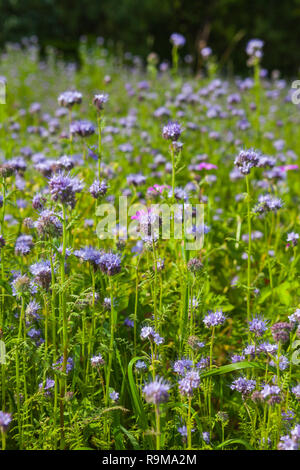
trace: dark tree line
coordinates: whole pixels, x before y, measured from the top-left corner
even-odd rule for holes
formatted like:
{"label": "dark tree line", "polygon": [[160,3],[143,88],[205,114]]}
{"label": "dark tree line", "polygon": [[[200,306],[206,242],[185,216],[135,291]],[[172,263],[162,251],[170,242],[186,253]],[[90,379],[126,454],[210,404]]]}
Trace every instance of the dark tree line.
{"label": "dark tree line", "polygon": [[18,42],[21,38],[36,35],[43,47],[49,44],[54,46],[68,57],[76,57],[79,37],[84,35],[92,39],[99,36],[109,39],[114,46],[145,57],[151,51],[157,52],[161,59],[170,57],[169,35],[174,31],[182,33],[188,39],[182,54],[192,54],[196,57],[200,48],[207,43],[213,50],[217,58],[227,66],[234,64],[234,73],[243,73],[246,69],[245,45],[250,38],[259,37],[265,41],[263,65],[269,69],[279,68],[286,74],[297,74],[300,64],[300,0],[129,0],[0,0],[0,46],[7,42]]}

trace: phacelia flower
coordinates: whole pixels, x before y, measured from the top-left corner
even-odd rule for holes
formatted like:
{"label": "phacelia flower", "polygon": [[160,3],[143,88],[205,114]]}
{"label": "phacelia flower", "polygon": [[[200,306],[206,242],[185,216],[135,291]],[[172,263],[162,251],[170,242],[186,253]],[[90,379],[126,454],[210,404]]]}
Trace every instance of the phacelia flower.
{"label": "phacelia flower", "polygon": [[28,235],[21,235],[17,238],[15,246],[15,251],[16,255],[27,255],[31,250],[33,246],[33,240],[32,236]]}
{"label": "phacelia flower", "polygon": [[276,197],[271,196],[270,194],[265,194],[267,195],[260,195],[258,199],[258,204],[253,208],[253,212],[255,213],[262,214],[273,211],[276,211],[283,207],[283,203],[281,199]]}
{"label": "phacelia flower", "polygon": [[260,159],[260,154],[255,151],[251,149],[247,150],[244,150],[240,151],[239,155],[236,157],[234,162],[235,166],[237,166],[242,174],[246,175],[250,173],[251,168],[256,167],[258,166]]}
{"label": "phacelia flower", "polygon": [[101,354],[99,354],[99,355],[91,357],[91,364],[93,367],[100,366],[104,365],[105,362]]}
{"label": "phacelia flower", "polygon": [[190,370],[193,365],[193,361],[189,359],[184,358],[180,360],[178,360],[174,363],[173,368],[174,372],[178,373],[179,375],[184,376],[188,370]]}
{"label": "phacelia flower", "polygon": [[118,274],[121,270],[121,259],[119,255],[118,254],[110,253],[105,253],[101,255],[101,256],[98,263],[101,270],[101,271],[109,276],[112,276]]}
{"label": "phacelia flower", "polygon": [[247,43],[246,50],[247,55],[253,58],[261,59],[263,54],[262,53],[262,49],[264,45],[264,41],[263,41],[260,39],[252,39]]}
{"label": "phacelia flower", "polygon": [[226,317],[225,316],[221,310],[216,310],[218,311],[210,313],[204,317],[203,322],[207,328],[215,327],[220,325],[224,323],[226,321]]}
{"label": "phacelia flower", "polygon": [[95,128],[93,124],[88,121],[85,121],[81,120],[79,121],[75,121],[70,124],[70,133],[73,135],[77,135],[81,137],[87,137],[95,133]]}
{"label": "phacelia flower", "polygon": [[157,405],[168,401],[169,397],[169,393],[170,385],[162,379],[158,378],[153,381],[145,385],[143,389],[143,393],[147,402],[150,403]]}
{"label": "phacelia flower", "polygon": [[57,217],[53,211],[46,209],[41,212],[39,217],[34,225],[37,230],[40,237],[57,237],[61,236],[62,232],[62,224],[58,217]]}
{"label": "phacelia flower", "polygon": [[109,396],[110,398],[113,402],[117,402],[119,399],[119,393],[113,390],[114,391],[110,392]]}
{"label": "phacelia flower", "polygon": [[99,94],[95,94],[93,99],[93,103],[99,111],[104,109],[104,104],[108,101],[109,97],[109,95],[105,93],[101,93]]}
{"label": "phacelia flower", "polygon": [[70,176],[60,173],[54,176],[49,180],[49,184],[52,200],[61,202],[64,205],[68,205],[74,208],[76,203],[75,197],[76,193],[81,192],[83,188],[82,182],[76,178],[71,178]]}
{"label": "phacelia flower", "polygon": [[12,420],[12,415],[9,413],[5,413],[7,412],[0,411],[0,429],[2,433],[6,433]]}
{"label": "phacelia flower", "polygon": [[171,120],[168,124],[163,127],[162,135],[164,139],[175,141],[179,138],[182,132],[182,128],[180,124],[177,122],[171,122]]}
{"label": "phacelia flower", "polygon": [[62,93],[61,93],[58,98],[58,102],[60,106],[70,108],[74,106],[76,104],[80,104],[82,101],[82,95],[80,92],[76,91],[67,91]]}
{"label": "phacelia flower", "polygon": [[244,377],[240,376],[238,379],[234,380],[230,387],[233,390],[235,390],[241,393],[242,393],[243,397],[247,395],[252,392],[255,388],[256,384],[256,380],[248,380]]}
{"label": "phacelia flower", "polygon": [[185,37],[182,35],[178,33],[173,33],[170,37],[170,42],[176,47],[181,47],[185,45],[186,41]]}
{"label": "phacelia flower", "polygon": [[292,392],[298,400],[299,398],[300,400],[300,384],[299,382],[296,386],[292,387],[291,392],[292,390]]}
{"label": "phacelia flower", "polygon": [[288,341],[290,332],[293,328],[293,326],[291,323],[283,322],[278,322],[271,326],[271,330],[274,340],[274,341],[284,343]]}
{"label": "phacelia flower", "polygon": [[95,180],[92,184],[89,189],[90,194],[96,199],[105,195],[107,191],[108,187],[106,181],[104,180],[100,182],[98,181],[100,180]]}
{"label": "phacelia flower", "polygon": [[88,262],[96,269],[100,263],[100,259],[103,253],[103,252],[90,246],[89,247],[85,247],[74,251],[74,255],[80,259],[80,260]]}
{"label": "phacelia flower", "polygon": [[258,317],[254,317],[253,320],[249,321],[249,330],[254,333],[256,337],[262,336],[267,329],[267,322],[259,317],[257,316]]}
{"label": "phacelia flower", "polygon": [[51,266],[50,261],[46,260],[41,261],[30,266],[30,271],[34,277],[34,282],[35,282],[43,288],[47,290],[48,290],[51,282]]}
{"label": "phacelia flower", "polygon": [[179,386],[179,390],[182,395],[186,395],[191,396],[193,392],[194,389],[199,387],[200,385],[200,379],[199,372],[195,370],[189,370],[184,377],[180,380],[178,384]]}
{"label": "phacelia flower", "polygon": [[297,246],[299,238],[299,234],[294,232],[290,232],[289,234],[288,232],[287,238],[288,246],[290,246],[290,243],[293,247]]}

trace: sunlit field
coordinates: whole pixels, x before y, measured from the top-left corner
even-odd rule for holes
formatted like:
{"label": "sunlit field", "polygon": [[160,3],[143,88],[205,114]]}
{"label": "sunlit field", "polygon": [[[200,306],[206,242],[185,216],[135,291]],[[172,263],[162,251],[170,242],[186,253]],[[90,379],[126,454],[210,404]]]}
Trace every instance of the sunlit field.
{"label": "sunlit field", "polygon": [[[65,63],[50,47],[42,59],[35,39],[7,45],[0,58],[0,239],[1,261],[0,303],[0,429],[2,449],[192,450],[298,450],[300,443],[299,405],[300,297],[299,261],[300,207],[299,169],[300,139],[300,109],[297,103],[297,89],[277,71],[264,70],[263,41],[250,40],[245,51],[248,77],[225,76],[209,46],[202,49],[202,61],[196,74],[191,59],[180,54],[185,39],[176,33],[169,38],[173,63],[161,62],[153,52],[145,63],[132,54],[117,55],[110,52],[101,38],[93,45],[80,41],[80,64]],[[164,214],[156,209],[164,205]]]}

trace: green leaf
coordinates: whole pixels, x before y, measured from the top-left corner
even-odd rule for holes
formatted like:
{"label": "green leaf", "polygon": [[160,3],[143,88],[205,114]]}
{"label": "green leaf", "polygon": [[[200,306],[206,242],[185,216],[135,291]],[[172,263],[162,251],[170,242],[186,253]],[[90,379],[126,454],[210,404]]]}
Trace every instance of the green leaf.
{"label": "green leaf", "polygon": [[[134,357],[130,362],[128,366],[128,377],[130,388],[133,405],[135,413],[138,418],[139,423],[141,427],[145,432],[148,426],[147,418],[145,413],[143,404],[141,401],[135,382],[133,375],[133,365],[139,360],[143,360],[143,357]],[[152,442],[149,436],[145,436],[146,440],[151,449]]]}
{"label": "green leaf", "polygon": [[254,450],[252,446],[247,442],[241,439],[229,439],[220,444],[216,447],[213,449],[217,450],[230,445],[237,444],[243,445],[246,449],[250,450]]}
{"label": "green leaf", "polygon": [[263,370],[265,370],[265,368],[261,365],[257,363],[253,362],[242,361],[237,363],[222,366],[216,369],[213,369],[210,371],[205,372],[201,374],[201,378],[206,377],[217,375],[221,375],[233,372],[237,370],[241,370],[249,368],[255,368]]}

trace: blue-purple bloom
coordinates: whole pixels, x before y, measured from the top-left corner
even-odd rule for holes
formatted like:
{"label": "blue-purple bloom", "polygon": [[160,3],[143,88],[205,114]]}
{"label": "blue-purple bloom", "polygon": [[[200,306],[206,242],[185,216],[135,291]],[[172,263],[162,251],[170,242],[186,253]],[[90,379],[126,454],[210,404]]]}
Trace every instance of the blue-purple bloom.
{"label": "blue-purple bloom", "polygon": [[193,392],[194,389],[199,387],[200,385],[200,379],[199,372],[196,370],[189,370],[185,375],[178,383],[179,386],[179,390],[182,395],[192,396]]}
{"label": "blue-purple bloom", "polygon": [[182,128],[180,124],[176,121],[173,122],[169,121],[168,124],[163,127],[163,131],[162,132],[163,138],[168,140],[177,141],[180,136],[182,132]]}
{"label": "blue-purple bloom", "polygon": [[203,320],[203,322],[207,328],[215,327],[221,325],[226,321],[226,317],[225,316],[221,310],[216,310],[216,312],[212,312],[205,316]]}
{"label": "blue-purple bloom", "polygon": [[59,201],[64,205],[68,205],[74,208],[76,203],[75,197],[76,193],[81,192],[83,188],[81,181],[76,178],[73,178],[68,175],[62,174],[64,173],[60,173],[55,175],[49,180],[49,184],[51,196],[54,201]]}
{"label": "blue-purple bloom", "polygon": [[145,385],[143,389],[143,393],[147,402],[150,403],[154,403],[152,404],[158,405],[161,403],[168,401],[169,397],[169,393],[170,385],[161,378],[156,378],[155,380]]}
{"label": "blue-purple bloom", "polygon": [[249,380],[242,376],[237,379],[233,381],[230,387],[233,390],[235,390],[241,393],[242,393],[243,397],[247,395],[255,389],[256,385],[256,381],[254,380]]}
{"label": "blue-purple bloom", "polygon": [[3,411],[0,411],[0,430],[2,433],[6,433],[12,420],[12,415]]}
{"label": "blue-purple bloom", "polygon": [[181,47],[185,45],[186,40],[184,36],[179,33],[173,33],[170,37],[170,42],[176,47]]}
{"label": "blue-purple bloom", "polygon": [[267,322],[260,317],[259,316],[255,316],[250,322],[249,320],[249,330],[257,337],[262,336],[267,329]]}

